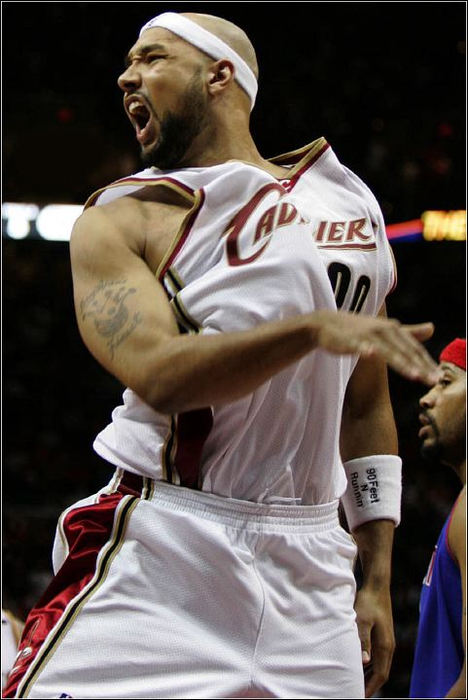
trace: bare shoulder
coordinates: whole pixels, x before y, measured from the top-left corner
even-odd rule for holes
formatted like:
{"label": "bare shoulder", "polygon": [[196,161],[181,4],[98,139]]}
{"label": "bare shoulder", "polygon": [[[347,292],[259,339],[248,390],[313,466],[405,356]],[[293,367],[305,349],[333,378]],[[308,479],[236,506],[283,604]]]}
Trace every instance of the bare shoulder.
{"label": "bare shoulder", "polygon": [[74,225],[71,237],[72,242],[78,238],[82,239],[91,236],[98,239],[108,235],[112,235],[116,236],[120,234],[126,235],[129,239],[141,230],[141,225],[140,218],[142,218],[141,205],[139,201],[129,197],[122,197],[101,206],[93,206],[85,209]]}
{"label": "bare shoulder", "polygon": [[191,202],[177,194],[169,192],[164,188],[146,187],[132,195],[123,196],[104,205],[91,207],[85,210],[76,222],[72,232],[71,241],[72,253],[90,251],[109,250],[110,246],[126,248],[145,259],[150,268],[156,269],[170,246],[191,206]]}
{"label": "bare shoulder", "polygon": [[448,543],[450,548],[457,560],[461,569],[464,569],[466,564],[466,484],[462,490],[457,500],[450,523],[448,534]]}

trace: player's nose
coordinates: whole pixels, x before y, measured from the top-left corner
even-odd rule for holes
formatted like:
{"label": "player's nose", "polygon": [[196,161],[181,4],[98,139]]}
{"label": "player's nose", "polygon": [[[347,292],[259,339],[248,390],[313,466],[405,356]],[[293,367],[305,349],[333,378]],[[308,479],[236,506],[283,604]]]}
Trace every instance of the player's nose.
{"label": "player's nose", "polygon": [[419,399],[419,404],[422,409],[427,409],[434,405],[434,402],[436,394],[436,387],[433,387],[425,394]]}
{"label": "player's nose", "polygon": [[119,77],[117,81],[119,87],[122,91],[127,92],[132,91],[138,88],[141,84],[141,76],[138,70],[134,65],[129,65],[125,70]]}

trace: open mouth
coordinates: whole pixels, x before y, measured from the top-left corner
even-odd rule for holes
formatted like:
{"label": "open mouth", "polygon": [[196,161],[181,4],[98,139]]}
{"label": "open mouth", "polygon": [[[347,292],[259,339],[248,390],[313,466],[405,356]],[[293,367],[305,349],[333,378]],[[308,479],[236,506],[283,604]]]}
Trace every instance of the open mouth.
{"label": "open mouth", "polygon": [[153,124],[152,116],[148,108],[143,104],[133,100],[128,107],[128,112],[131,120],[136,130],[137,140],[143,145],[152,140],[155,135],[154,122]]}
{"label": "open mouth", "polygon": [[418,433],[419,438],[429,437],[433,431],[432,421],[426,413],[421,413],[418,418],[421,426]]}

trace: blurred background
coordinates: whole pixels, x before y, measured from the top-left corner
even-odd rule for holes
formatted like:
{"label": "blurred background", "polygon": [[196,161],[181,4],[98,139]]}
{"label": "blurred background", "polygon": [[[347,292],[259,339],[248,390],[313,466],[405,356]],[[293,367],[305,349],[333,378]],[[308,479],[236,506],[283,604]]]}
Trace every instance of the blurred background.
{"label": "blurred background", "polygon": [[[133,130],[123,112],[116,80],[123,67],[124,56],[136,39],[142,23],[166,10],[216,13],[244,27],[256,47],[260,66],[260,88],[251,126],[262,155],[268,157],[303,146],[323,134],[342,161],[366,181],[379,199],[388,225],[418,219],[427,210],[465,210],[465,46],[466,6],[464,2],[270,2],[111,3],[103,2],[3,2],[3,203],[30,203],[40,208],[52,203],[82,205],[92,191],[140,168]],[[93,453],[91,443],[120,399],[122,387],[95,362],[81,342],[75,324],[67,243],[44,241],[38,235],[16,240],[3,235],[3,605],[23,618],[51,578],[50,554],[56,520],[63,507],[101,487],[113,471]],[[421,461],[418,440],[418,400],[425,388],[402,380],[391,372],[390,380],[404,466],[403,520],[395,535],[393,594],[397,646],[391,676],[381,693],[383,697],[407,697],[417,623],[419,590],[437,535],[460,487],[450,470]],[[427,346],[435,356],[454,336],[465,337],[466,270],[464,241],[427,239],[392,239],[400,279],[388,302],[389,314],[405,322],[434,321],[437,330]]]}

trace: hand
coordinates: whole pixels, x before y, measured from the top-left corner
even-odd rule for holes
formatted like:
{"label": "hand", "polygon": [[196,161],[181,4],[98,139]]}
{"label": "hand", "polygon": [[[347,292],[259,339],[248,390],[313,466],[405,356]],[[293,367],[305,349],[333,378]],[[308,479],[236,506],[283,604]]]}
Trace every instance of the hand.
{"label": "hand", "polygon": [[388,679],[390,671],[395,645],[390,595],[388,588],[381,590],[368,590],[364,587],[356,594],[355,607],[359,636],[361,641],[362,655],[364,668],[366,697],[370,697],[376,693]]}
{"label": "hand", "polygon": [[394,319],[353,314],[345,312],[335,312],[323,311],[314,314],[314,321],[318,319],[318,346],[334,354],[359,354],[364,357],[380,356],[390,367],[408,379],[421,381],[428,385],[433,385],[438,381],[440,373],[436,363],[420,342],[431,338],[435,328],[431,322],[412,325],[404,325]]}

